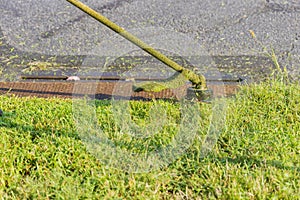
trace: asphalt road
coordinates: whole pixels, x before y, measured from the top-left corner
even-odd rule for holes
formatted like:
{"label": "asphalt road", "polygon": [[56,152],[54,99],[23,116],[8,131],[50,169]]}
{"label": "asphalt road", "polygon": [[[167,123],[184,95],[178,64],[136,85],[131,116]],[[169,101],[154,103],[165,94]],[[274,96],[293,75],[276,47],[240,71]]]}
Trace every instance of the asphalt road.
{"label": "asphalt road", "polygon": [[[281,63],[287,66],[295,77],[299,79],[300,59],[300,2],[296,0],[250,0],[246,1],[238,0],[189,0],[185,1],[179,0],[86,0],[82,1],[122,27],[144,40],[156,48],[168,51],[179,55],[190,56],[228,57],[251,56],[257,56],[264,57],[262,48],[274,49]],[[2,43],[7,45],[24,53],[36,53],[40,55],[75,55],[118,56],[125,55],[137,49],[136,47],[120,37],[103,25],[99,23],[65,1],[61,0],[20,0],[16,1],[0,0],[0,23],[2,39]],[[88,59],[84,58],[83,63],[93,63]],[[255,34],[256,40],[251,37],[250,30]],[[2,50],[1,55],[7,54],[7,49]],[[260,68],[265,67],[261,64]]]}

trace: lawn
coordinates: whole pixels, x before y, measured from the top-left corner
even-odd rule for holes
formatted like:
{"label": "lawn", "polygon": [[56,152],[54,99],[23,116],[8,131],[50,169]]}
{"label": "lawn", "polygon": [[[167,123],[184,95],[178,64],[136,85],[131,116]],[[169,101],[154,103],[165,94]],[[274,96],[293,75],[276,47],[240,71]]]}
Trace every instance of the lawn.
{"label": "lawn", "polygon": [[[0,118],[0,132],[1,136],[0,147],[0,196],[5,199],[183,199],[300,199],[300,87],[298,83],[283,83],[283,81],[272,79],[262,83],[243,86],[236,96],[226,99],[227,110],[225,123],[220,130],[218,139],[211,151],[203,155],[202,141],[208,129],[211,110],[213,104],[197,104],[196,108],[201,110],[201,118],[197,121],[196,134],[193,141],[180,155],[165,165],[152,170],[138,173],[129,172],[108,164],[102,160],[93,152],[89,148],[79,131],[86,128],[87,124],[78,124],[74,118],[73,100],[54,99],[22,98],[9,95],[0,96],[0,106],[4,112],[4,116]],[[132,152],[143,154],[155,151],[155,147],[164,148],[176,134],[181,121],[181,106],[178,102],[164,101],[157,100],[148,102],[133,101],[129,103],[129,118],[146,134],[149,122],[158,118],[150,108],[156,108],[165,111],[165,115],[162,128],[157,130],[157,134],[136,137],[125,131],[131,131],[124,126],[129,122],[114,117],[114,107],[110,101],[95,101],[97,125],[103,132],[115,145]],[[81,116],[88,117],[84,112]],[[106,149],[102,149],[104,155]]]}

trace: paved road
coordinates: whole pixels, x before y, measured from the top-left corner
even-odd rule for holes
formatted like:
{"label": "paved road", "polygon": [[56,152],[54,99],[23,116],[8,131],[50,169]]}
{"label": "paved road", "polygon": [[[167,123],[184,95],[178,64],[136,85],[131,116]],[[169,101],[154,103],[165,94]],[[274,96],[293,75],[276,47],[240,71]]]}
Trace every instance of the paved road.
{"label": "paved road", "polygon": [[[157,48],[181,55],[190,56],[206,55],[225,58],[229,56],[237,57],[242,56],[262,56],[262,46],[274,48],[281,62],[288,65],[294,76],[299,77],[300,59],[300,2],[296,0],[250,0],[246,1],[238,0],[189,0],[185,1],[179,0],[85,0],[84,2],[113,21]],[[136,48],[104,26],[100,24],[63,0],[20,0],[16,1],[0,0],[0,23],[2,39],[2,43],[21,51],[41,55],[86,55],[109,56],[120,56],[132,51]],[[262,45],[251,37],[249,30],[252,30]],[[5,55],[6,48],[1,53]],[[86,59],[89,65],[92,61]],[[246,60],[240,65],[247,64]],[[258,67],[263,68],[263,64]]]}

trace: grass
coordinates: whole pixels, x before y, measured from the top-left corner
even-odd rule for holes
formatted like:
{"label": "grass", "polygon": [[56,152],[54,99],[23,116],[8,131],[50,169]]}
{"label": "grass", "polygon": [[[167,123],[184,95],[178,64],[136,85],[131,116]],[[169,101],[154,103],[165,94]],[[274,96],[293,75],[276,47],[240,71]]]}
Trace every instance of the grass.
{"label": "grass", "polygon": [[[4,111],[4,115],[0,120],[0,132],[1,136],[0,147],[0,196],[4,199],[183,199],[300,199],[300,105],[300,88],[298,83],[284,83],[276,78],[265,82],[248,86],[242,86],[240,92],[234,97],[227,100],[228,111],[226,115],[226,126],[222,129],[216,145],[209,154],[203,157],[201,153],[201,139],[207,129],[211,106],[204,104],[199,106],[203,114],[199,124],[198,136],[190,147],[182,155],[167,166],[146,173],[130,173],[109,166],[98,160],[87,148],[85,144],[80,138],[73,116],[71,100],[54,99],[22,98],[9,95],[0,96],[0,106]],[[112,104],[108,101],[96,101],[98,123],[106,135],[125,148],[133,144],[139,145],[128,147],[141,152],[143,144],[156,145],[165,145],[176,132],[180,119],[180,107],[175,103],[162,101],[144,102],[130,102],[132,120],[144,128],[152,120],[151,116],[157,117],[150,110],[151,106],[165,111],[166,120],[160,134],[145,138],[137,139],[126,133],[120,134],[120,130],[113,117]]]}

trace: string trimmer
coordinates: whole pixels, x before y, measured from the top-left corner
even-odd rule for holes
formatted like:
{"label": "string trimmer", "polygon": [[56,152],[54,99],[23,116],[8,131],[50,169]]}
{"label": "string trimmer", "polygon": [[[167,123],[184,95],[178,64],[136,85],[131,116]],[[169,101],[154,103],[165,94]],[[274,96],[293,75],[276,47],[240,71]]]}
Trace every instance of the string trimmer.
{"label": "string trimmer", "polygon": [[174,75],[168,79],[161,81],[156,81],[139,84],[134,85],[132,89],[136,92],[143,91],[152,91],[157,92],[169,88],[173,88],[181,86],[187,79],[192,83],[193,87],[188,89],[189,93],[193,92],[199,100],[207,100],[212,94],[210,90],[208,90],[205,77],[201,74],[197,74],[190,70],[183,67],[169,58],[145,43],[135,36],[128,32],[124,29],[89,7],[81,2],[76,0],[66,0],[95,19],[111,29],[143,50],[156,58],[165,64],[173,69],[179,73]]}

